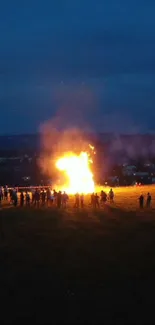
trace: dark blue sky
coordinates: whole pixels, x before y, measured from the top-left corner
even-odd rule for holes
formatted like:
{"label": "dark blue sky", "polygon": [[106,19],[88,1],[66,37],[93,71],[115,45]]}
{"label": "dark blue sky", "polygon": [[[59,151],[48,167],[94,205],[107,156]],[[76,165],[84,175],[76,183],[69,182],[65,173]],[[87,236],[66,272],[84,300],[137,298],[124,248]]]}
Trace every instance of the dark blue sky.
{"label": "dark blue sky", "polygon": [[0,120],[0,133],[34,132],[38,130],[41,123],[54,117],[60,115],[64,125],[82,121],[84,126],[84,121],[95,129],[125,132],[143,132],[155,130],[155,0],[59,0],[53,1],[25,0],[4,0],[0,6],[0,107],[1,111]]}

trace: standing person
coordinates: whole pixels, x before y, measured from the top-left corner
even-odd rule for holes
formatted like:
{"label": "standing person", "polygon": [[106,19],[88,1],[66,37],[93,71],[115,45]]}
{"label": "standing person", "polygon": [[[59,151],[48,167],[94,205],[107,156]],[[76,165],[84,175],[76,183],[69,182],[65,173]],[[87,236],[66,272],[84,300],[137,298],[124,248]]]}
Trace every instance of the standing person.
{"label": "standing person", "polygon": [[66,208],[68,199],[68,196],[66,192],[64,191],[63,195],[62,196],[62,204],[63,208]]}
{"label": "standing person", "polygon": [[30,206],[30,193],[29,195],[28,191],[26,191],[26,206]]}
{"label": "standing person", "polygon": [[1,186],[0,189],[0,207],[3,199],[3,190]]}
{"label": "standing person", "polygon": [[4,196],[3,195],[3,187],[1,185],[0,189],[0,193],[1,201],[2,201]]}
{"label": "standing person", "polygon": [[45,206],[46,197],[46,193],[44,189],[43,190],[41,193],[42,206]]}
{"label": "standing person", "polygon": [[35,191],[32,187],[32,192],[31,190],[32,194],[32,205],[35,204]]}
{"label": "standing person", "polygon": [[82,209],[84,206],[84,194],[81,194],[80,197],[80,203]]}
{"label": "standing person", "polygon": [[20,195],[20,206],[23,207],[24,203],[24,195],[23,190]]}
{"label": "standing person", "polygon": [[39,208],[40,202],[40,194],[38,190],[36,188],[35,195],[35,205],[38,209]]}
{"label": "standing person", "polygon": [[75,196],[75,208],[79,208],[80,200],[80,198],[79,193],[76,193]]}
{"label": "standing person", "polygon": [[60,208],[61,207],[62,199],[62,194],[60,190],[57,195],[57,207]]}
{"label": "standing person", "polygon": [[0,189],[0,205],[1,207],[2,199],[2,191]]}
{"label": "standing person", "polygon": [[54,188],[53,193],[53,199],[54,197],[53,202],[55,204],[57,204],[57,198],[58,194],[56,190]]}
{"label": "standing person", "polygon": [[16,207],[18,203],[18,199],[17,192],[18,191],[14,190],[13,195],[13,203],[15,207]]}
{"label": "standing person", "polygon": [[101,196],[101,204],[105,204],[105,203],[107,200],[107,195],[102,189],[101,193],[100,198]]}
{"label": "standing person", "polygon": [[109,192],[109,197],[110,203],[113,203],[114,201],[114,193],[112,189],[112,187]]}
{"label": "standing person", "polygon": [[151,204],[152,197],[151,197],[150,193],[147,194],[146,207],[149,208],[150,208]]}
{"label": "standing person", "polygon": [[53,204],[55,200],[54,194],[52,190],[51,192],[49,202],[51,207],[52,205],[53,207]]}
{"label": "standing person", "polygon": [[4,199],[7,200],[8,200],[8,190],[7,186],[5,186],[4,191]]}
{"label": "standing person", "polygon": [[51,203],[51,191],[49,187],[47,190],[47,208],[50,204],[51,206],[52,201]]}
{"label": "standing person", "polygon": [[92,193],[91,198],[91,205],[94,209],[95,205],[95,197],[94,193]]}
{"label": "standing person", "polygon": [[139,205],[140,209],[143,209],[144,205],[144,197],[142,193],[139,198]]}
{"label": "standing person", "polygon": [[14,203],[13,202],[13,196],[14,192],[12,188],[11,187],[9,191],[10,193],[10,204]]}
{"label": "standing person", "polygon": [[104,191],[102,190],[100,194],[100,201],[102,205],[103,201]]}
{"label": "standing person", "polygon": [[96,193],[94,197],[94,207],[97,208],[95,207],[99,208],[99,197],[97,193]]}

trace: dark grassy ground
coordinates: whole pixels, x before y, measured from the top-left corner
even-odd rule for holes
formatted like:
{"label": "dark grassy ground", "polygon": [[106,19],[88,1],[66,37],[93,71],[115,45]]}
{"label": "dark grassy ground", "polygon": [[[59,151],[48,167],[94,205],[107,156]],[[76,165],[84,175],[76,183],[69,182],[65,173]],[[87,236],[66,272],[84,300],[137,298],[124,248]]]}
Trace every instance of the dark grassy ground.
{"label": "dark grassy ground", "polygon": [[155,324],[155,314],[154,310],[155,302],[155,219],[152,214],[148,219],[147,213],[140,213],[110,209],[98,212],[89,210],[78,211],[70,210],[65,212],[47,209],[33,210],[9,208],[0,211],[0,292],[1,298],[0,323],[28,324],[30,320],[35,324],[44,324],[48,323],[57,324],[146,324]]}

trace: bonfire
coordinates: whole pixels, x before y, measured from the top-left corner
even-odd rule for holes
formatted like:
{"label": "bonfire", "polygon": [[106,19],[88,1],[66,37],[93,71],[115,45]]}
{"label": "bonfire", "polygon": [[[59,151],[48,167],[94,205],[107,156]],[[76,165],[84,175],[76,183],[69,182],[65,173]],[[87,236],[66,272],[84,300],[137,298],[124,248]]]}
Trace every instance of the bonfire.
{"label": "bonfire", "polygon": [[[56,161],[56,166],[58,170],[64,173],[66,179],[66,183],[63,187],[63,190],[70,194],[81,193],[86,194],[94,192],[95,188],[94,180],[93,178],[93,174],[91,170],[91,165],[93,162],[91,158],[89,153],[85,152],[81,152],[79,155],[72,152],[67,152],[69,153],[66,153]],[[91,150],[95,150],[93,146],[89,146]]]}

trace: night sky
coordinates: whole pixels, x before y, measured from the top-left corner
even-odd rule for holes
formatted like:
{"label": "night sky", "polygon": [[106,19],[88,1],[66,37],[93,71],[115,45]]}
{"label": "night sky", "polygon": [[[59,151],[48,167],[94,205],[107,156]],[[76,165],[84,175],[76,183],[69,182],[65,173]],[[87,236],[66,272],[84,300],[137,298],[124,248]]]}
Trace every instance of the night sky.
{"label": "night sky", "polygon": [[75,124],[80,125],[85,123],[90,125],[94,130],[124,132],[146,132],[155,130],[155,0],[58,0],[52,1],[26,0],[6,0],[1,2],[0,12],[0,133],[33,133],[37,131],[42,123],[52,119],[56,116],[63,120],[63,126]]}

